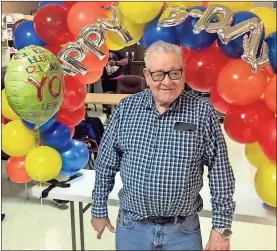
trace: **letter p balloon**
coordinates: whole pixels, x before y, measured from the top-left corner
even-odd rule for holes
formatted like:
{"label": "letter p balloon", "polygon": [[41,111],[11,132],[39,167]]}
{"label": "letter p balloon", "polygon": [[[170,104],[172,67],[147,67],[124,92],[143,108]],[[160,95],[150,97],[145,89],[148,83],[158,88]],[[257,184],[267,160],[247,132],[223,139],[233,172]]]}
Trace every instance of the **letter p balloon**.
{"label": "letter p balloon", "polygon": [[5,79],[5,90],[9,105],[20,118],[24,120],[39,126],[44,123],[58,111],[62,103],[64,91],[64,80],[63,71],[57,58],[48,50],[39,46],[35,46],[31,45],[23,48],[16,53],[8,64]]}

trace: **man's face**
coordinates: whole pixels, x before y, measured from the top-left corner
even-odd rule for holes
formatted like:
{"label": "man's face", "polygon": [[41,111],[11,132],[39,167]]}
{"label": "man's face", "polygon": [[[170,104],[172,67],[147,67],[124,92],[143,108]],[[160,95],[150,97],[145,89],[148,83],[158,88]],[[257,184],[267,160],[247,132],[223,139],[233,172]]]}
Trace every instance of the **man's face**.
{"label": "man's face", "polygon": [[[144,74],[147,84],[151,91],[155,101],[158,105],[167,107],[179,96],[182,91],[184,87],[184,74],[179,70],[182,69],[182,63],[180,57],[174,53],[152,52],[149,57],[149,69],[144,68]],[[161,80],[164,76],[163,72],[168,72],[171,71],[170,76],[167,74],[163,80]]]}

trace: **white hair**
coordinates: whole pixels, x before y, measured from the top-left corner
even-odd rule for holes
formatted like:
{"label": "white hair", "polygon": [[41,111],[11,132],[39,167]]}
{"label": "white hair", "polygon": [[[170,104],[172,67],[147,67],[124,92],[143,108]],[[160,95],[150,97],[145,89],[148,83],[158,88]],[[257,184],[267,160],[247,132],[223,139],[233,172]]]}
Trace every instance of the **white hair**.
{"label": "white hair", "polygon": [[182,51],[180,47],[174,44],[172,44],[159,40],[150,45],[147,49],[145,53],[144,59],[146,67],[149,68],[149,58],[151,53],[154,52],[170,53],[174,53],[180,57],[180,61],[182,62]]}

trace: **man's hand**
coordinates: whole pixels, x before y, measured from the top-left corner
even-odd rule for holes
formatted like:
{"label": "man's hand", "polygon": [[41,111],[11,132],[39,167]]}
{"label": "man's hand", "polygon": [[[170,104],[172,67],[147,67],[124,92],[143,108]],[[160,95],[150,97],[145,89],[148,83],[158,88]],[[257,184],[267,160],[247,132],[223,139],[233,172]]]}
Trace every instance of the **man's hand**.
{"label": "man's hand", "polygon": [[98,219],[96,218],[92,218],[91,220],[91,224],[93,228],[97,233],[97,239],[101,239],[101,237],[106,227],[111,231],[109,232],[115,233],[115,229],[111,224],[109,218]]}
{"label": "man's hand", "polygon": [[115,66],[116,64],[114,60],[111,60],[107,63],[111,66]]}
{"label": "man's hand", "polygon": [[225,240],[221,234],[212,229],[210,235],[209,240],[204,250],[212,251],[215,250],[230,250],[230,240]]}

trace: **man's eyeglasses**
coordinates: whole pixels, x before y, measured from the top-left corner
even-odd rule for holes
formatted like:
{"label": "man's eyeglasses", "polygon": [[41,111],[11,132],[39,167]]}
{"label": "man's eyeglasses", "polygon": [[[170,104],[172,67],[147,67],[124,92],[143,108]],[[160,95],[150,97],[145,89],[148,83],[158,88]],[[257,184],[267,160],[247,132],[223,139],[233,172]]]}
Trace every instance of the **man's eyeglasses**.
{"label": "man's eyeglasses", "polygon": [[164,80],[164,79],[167,74],[171,80],[177,80],[181,78],[183,71],[183,70],[181,67],[180,69],[168,71],[166,72],[162,71],[152,72],[149,70],[149,72],[153,81],[160,81]]}

